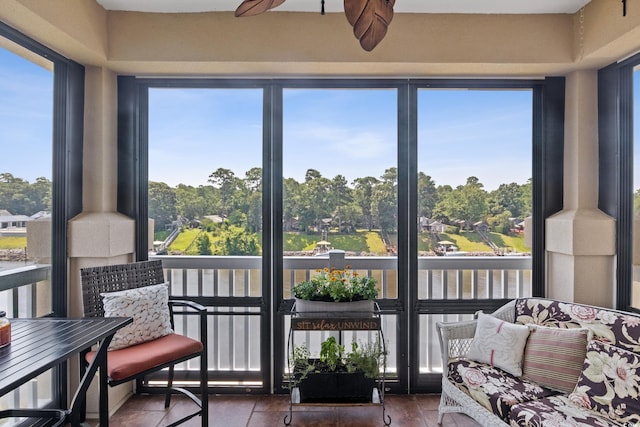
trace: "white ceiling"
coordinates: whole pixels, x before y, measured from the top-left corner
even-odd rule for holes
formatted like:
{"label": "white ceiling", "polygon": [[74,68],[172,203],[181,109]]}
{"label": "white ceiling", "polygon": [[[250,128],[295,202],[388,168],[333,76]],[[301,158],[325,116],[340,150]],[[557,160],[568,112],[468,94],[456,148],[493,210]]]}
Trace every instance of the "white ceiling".
{"label": "white ceiling", "polygon": [[[393,12],[400,13],[474,13],[497,14],[535,14],[558,13],[574,13],[591,0],[396,0]],[[95,0],[107,10],[117,10],[166,13],[221,11],[234,11],[243,0]],[[272,10],[277,11],[319,12],[321,7],[321,0],[286,0],[284,4]],[[343,0],[325,0],[325,12],[343,12]]]}

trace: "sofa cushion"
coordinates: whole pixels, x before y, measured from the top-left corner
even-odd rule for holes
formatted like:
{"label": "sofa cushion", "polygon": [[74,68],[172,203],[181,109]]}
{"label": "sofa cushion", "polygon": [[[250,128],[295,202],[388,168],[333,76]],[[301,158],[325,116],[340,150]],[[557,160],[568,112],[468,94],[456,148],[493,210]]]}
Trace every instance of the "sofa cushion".
{"label": "sofa cushion", "polygon": [[624,350],[612,345],[594,340],[589,343],[582,373],[573,392],[569,396],[573,402],[583,407],[594,411],[628,425],[640,424],[640,355]]}
{"label": "sofa cushion", "polygon": [[529,334],[529,328],[525,326],[513,324],[484,313],[479,313],[474,337],[467,356],[471,359],[478,362],[490,364],[516,376],[522,375],[522,360],[524,348]]}
{"label": "sofa cushion", "polygon": [[587,349],[589,331],[585,329],[569,329],[545,327],[534,325],[530,325],[531,330],[524,353],[523,366],[523,375],[541,386],[565,393],[571,392],[574,388],[581,373]]}
{"label": "sofa cushion", "polygon": [[543,398],[539,400],[522,403],[512,406],[510,423],[511,427],[521,426],[524,427],[563,427],[567,426],[576,427],[620,427],[620,424],[616,423],[593,412],[579,407],[573,404],[567,396],[560,395]]}
{"label": "sofa cushion", "polygon": [[555,394],[552,390],[543,388],[529,380],[522,377],[517,377],[492,366],[466,359],[461,359],[448,364],[448,379],[460,389],[493,413],[506,421],[509,417],[510,408],[515,404],[532,400]]}

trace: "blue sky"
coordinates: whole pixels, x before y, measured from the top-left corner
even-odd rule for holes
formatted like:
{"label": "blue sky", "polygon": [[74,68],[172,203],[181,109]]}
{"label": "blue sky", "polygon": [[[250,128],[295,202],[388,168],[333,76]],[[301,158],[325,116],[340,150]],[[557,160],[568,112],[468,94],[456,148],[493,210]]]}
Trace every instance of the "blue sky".
{"label": "blue sky", "polygon": [[[432,176],[437,184],[462,185],[470,175],[477,176],[489,191],[501,183],[516,182],[524,184],[531,175],[531,91],[498,91],[422,90],[419,95],[418,157],[419,169]],[[283,175],[301,181],[309,168],[317,169],[327,179],[342,173],[349,181],[366,176],[380,177],[386,169],[397,165],[397,95],[393,89],[286,89],[283,96]],[[261,165],[262,117],[261,91],[253,89],[221,90],[189,89],[153,89],[150,98],[150,179],[164,181],[171,185],[182,183],[197,185],[206,183],[208,175],[220,167],[231,169],[240,178],[248,168]],[[180,164],[189,166],[181,168],[171,166]]]}
{"label": "blue sky", "polygon": [[38,177],[43,176],[51,180],[52,162],[51,148],[52,138],[53,73],[1,48],[0,49],[0,173],[8,172],[19,178],[32,182]]}

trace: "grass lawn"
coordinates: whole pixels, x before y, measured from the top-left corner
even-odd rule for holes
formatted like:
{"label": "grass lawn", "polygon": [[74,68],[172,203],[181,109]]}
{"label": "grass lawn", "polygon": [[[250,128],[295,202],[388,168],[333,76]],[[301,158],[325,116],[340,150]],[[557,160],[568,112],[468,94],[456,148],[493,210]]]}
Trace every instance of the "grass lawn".
{"label": "grass lawn", "polygon": [[421,232],[419,233],[418,234],[418,251],[423,252],[433,251],[434,247],[433,240],[430,233],[426,232]]}
{"label": "grass lawn", "polygon": [[531,248],[526,247],[524,241],[524,234],[522,233],[514,235],[505,235],[491,232],[489,236],[492,241],[497,245],[501,247],[508,248],[513,248],[516,252],[521,253],[531,253]]}
{"label": "grass lawn", "polygon": [[[382,255],[386,254],[386,249],[379,232],[375,231],[359,230],[354,234],[335,234],[329,233],[328,239],[333,248],[348,251],[373,253]],[[462,232],[458,234],[440,233],[440,239],[454,242],[461,252],[491,252],[489,246],[485,244],[479,235],[474,232]],[[283,250],[287,252],[302,251],[312,251],[321,238],[321,234],[310,234],[298,232],[284,232]],[[198,249],[194,242],[201,231],[197,229],[191,229],[181,232],[167,250],[171,251],[180,252],[186,255],[198,255]],[[523,253],[531,252],[529,248],[525,247],[523,235],[510,236],[497,233],[490,233],[491,240],[498,246],[502,248],[513,248],[516,252]],[[418,251],[432,251],[434,246],[430,233],[418,233]],[[22,239],[22,246],[18,243],[10,248],[20,248],[26,246],[26,238],[0,238],[0,248],[7,248],[2,245],[6,239]],[[394,237],[397,241],[397,235],[390,235],[391,244],[394,244]],[[209,234],[210,241],[214,242],[214,236]]]}
{"label": "grass lawn", "polygon": [[294,232],[285,232],[283,242],[283,251],[310,251],[314,249],[316,245],[316,242],[320,240],[320,235],[312,235],[304,233]]}
{"label": "grass lawn", "polygon": [[194,241],[201,231],[202,230],[196,229],[188,229],[182,231],[171,244],[167,249],[170,251],[177,251],[181,252],[185,254],[187,249]]}
{"label": "grass lawn", "polygon": [[[374,231],[359,230],[354,234],[333,234],[329,233],[328,240],[333,248],[347,251],[366,252],[385,254],[386,250],[384,243],[381,238],[379,233]],[[316,247],[316,243],[321,240],[320,234],[311,234],[295,232],[284,232],[284,251],[311,251]]]}
{"label": "grass lawn", "polygon": [[441,240],[447,240],[453,242],[457,246],[460,251],[467,252],[490,252],[491,250],[489,246],[483,242],[480,236],[474,232],[462,232],[459,234],[453,234],[441,233],[440,236]]}
{"label": "grass lawn", "polygon": [[24,249],[27,245],[27,237],[26,236],[22,237],[0,237],[0,249]]}

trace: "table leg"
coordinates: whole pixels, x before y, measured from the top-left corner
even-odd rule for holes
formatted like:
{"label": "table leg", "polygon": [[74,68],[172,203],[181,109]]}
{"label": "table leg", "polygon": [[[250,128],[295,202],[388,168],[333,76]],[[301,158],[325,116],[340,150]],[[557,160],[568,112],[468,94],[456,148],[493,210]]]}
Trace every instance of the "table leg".
{"label": "table leg", "polygon": [[79,386],[73,398],[70,411],[70,419],[72,427],[80,426],[82,409],[86,401],[86,393],[99,367],[100,370],[99,379],[99,417],[100,427],[108,427],[109,423],[108,397],[107,382],[107,349],[112,339],[112,335],[105,338],[99,345],[95,356],[84,373]]}

